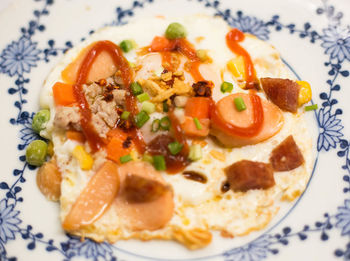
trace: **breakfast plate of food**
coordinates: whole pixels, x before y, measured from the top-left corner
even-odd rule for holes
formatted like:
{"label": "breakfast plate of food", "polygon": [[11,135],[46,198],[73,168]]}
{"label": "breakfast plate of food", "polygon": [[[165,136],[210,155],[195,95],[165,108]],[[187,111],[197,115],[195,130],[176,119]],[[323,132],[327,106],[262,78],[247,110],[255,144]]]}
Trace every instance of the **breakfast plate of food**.
{"label": "breakfast plate of food", "polygon": [[[350,54],[350,35],[346,1],[337,2],[316,0],[279,2],[270,0],[268,4],[253,0],[242,3],[234,1],[125,1],[118,3],[106,1],[103,6],[94,1],[25,1],[16,0],[0,13],[0,23],[8,32],[0,42],[0,80],[5,94],[1,96],[2,116],[2,174],[0,182],[0,260],[158,260],[221,260],[225,261],[296,260],[345,260],[349,257],[350,213],[350,158],[346,116],[350,108],[346,101]],[[267,10],[265,6],[274,6],[273,10]]]}

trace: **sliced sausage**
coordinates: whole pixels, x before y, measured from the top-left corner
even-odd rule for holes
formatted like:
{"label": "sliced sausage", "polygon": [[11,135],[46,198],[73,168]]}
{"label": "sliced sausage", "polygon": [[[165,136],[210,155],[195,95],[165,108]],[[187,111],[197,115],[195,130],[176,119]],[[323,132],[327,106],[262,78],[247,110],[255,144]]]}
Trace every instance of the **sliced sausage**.
{"label": "sliced sausage", "polygon": [[271,165],[265,163],[246,160],[242,160],[231,165],[225,169],[225,173],[231,189],[236,192],[245,192],[252,189],[267,189],[275,185],[273,170]]}
{"label": "sliced sausage", "polygon": [[149,179],[137,175],[127,174],[125,181],[125,196],[128,202],[135,203],[141,203],[150,202],[155,200],[162,196],[169,188],[163,184],[157,181]]}
{"label": "sliced sausage", "polygon": [[[92,62],[91,68],[86,81],[88,83],[100,80],[100,79],[104,79],[114,74],[118,70],[111,56],[105,50],[98,55],[93,63]],[[78,71],[86,56],[92,48],[96,43],[92,43],[92,44],[84,48],[72,62],[63,70],[61,74],[64,81],[72,84],[76,82]]]}
{"label": "sliced sausage", "polygon": [[[216,137],[222,144],[228,147],[239,147],[247,145],[256,144],[265,140],[273,136],[280,131],[284,122],[283,113],[276,105],[264,99],[261,99],[264,117],[261,129],[257,134],[251,137],[245,137],[226,132],[223,128],[212,119],[210,133]],[[216,105],[217,110],[223,120],[228,123],[244,128],[252,124],[253,120],[253,106],[249,97],[249,94],[241,93],[236,93],[225,97],[218,101]],[[239,112],[235,107],[233,100],[238,97],[242,97],[246,106],[246,110]]]}
{"label": "sliced sausage", "polygon": [[268,98],[281,109],[287,111],[295,113],[298,108],[298,99],[300,90],[300,86],[295,82],[291,80],[287,79],[275,78],[261,78],[260,80],[263,88]]}
{"label": "sliced sausage", "polygon": [[[122,165],[118,169],[121,185],[119,193],[115,200],[117,215],[119,216],[123,226],[133,231],[148,230],[152,231],[164,227],[172,217],[174,212],[174,207],[173,192],[167,185],[160,173],[155,170],[151,164],[144,162],[137,162],[133,161]],[[129,175],[134,175],[138,177],[138,182],[147,180],[148,183],[160,185],[166,189],[160,193],[155,193],[158,195],[148,197],[146,201],[141,199],[140,196],[134,195],[130,197],[131,192],[125,192],[128,188],[126,180]],[[142,195],[148,189],[141,189],[143,190]],[[133,188],[133,193],[136,190],[135,185]]]}
{"label": "sliced sausage", "polygon": [[303,164],[304,160],[303,156],[292,135],[290,135],[275,148],[272,152],[270,158],[270,163],[271,163],[274,170],[279,171],[288,171],[296,168]]}

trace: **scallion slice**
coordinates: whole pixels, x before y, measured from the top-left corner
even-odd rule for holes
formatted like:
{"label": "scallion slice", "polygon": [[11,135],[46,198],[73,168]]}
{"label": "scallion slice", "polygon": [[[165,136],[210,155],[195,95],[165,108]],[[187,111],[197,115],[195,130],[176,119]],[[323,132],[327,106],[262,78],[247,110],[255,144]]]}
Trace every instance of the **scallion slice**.
{"label": "scallion slice", "polygon": [[195,144],[195,145],[190,146],[189,156],[188,156],[191,161],[196,161],[202,158],[202,149],[200,145],[199,144]]}
{"label": "scallion slice", "polygon": [[130,114],[130,112],[128,111],[123,111],[123,113],[121,115],[121,119],[123,120],[127,120]]}
{"label": "scallion slice", "polygon": [[124,164],[125,163],[130,162],[128,161],[132,161],[132,158],[130,154],[126,155],[125,155],[121,157],[120,158],[120,163]]}
{"label": "scallion slice", "polygon": [[153,158],[150,154],[146,153],[145,153],[142,158],[143,161],[148,162],[152,164],[153,164]]}
{"label": "scallion slice", "polygon": [[168,148],[170,152],[172,155],[176,155],[182,150],[183,146],[184,145],[180,143],[176,141],[168,144]]}
{"label": "scallion slice", "polygon": [[136,115],[135,118],[135,125],[139,128],[141,128],[150,118],[150,116],[144,111],[142,111]]}
{"label": "scallion slice", "polygon": [[153,114],[151,113],[155,112],[155,104],[151,103],[153,102],[148,101],[144,101],[142,104],[142,110],[146,111],[149,114]]}
{"label": "scallion slice", "polygon": [[147,101],[151,98],[149,97],[148,93],[143,93],[138,95],[137,96],[138,101],[142,103],[142,102]]}
{"label": "scallion slice", "polygon": [[157,170],[166,170],[166,164],[165,159],[163,155],[157,155],[153,156],[153,162],[154,166],[156,169]]}
{"label": "scallion slice", "polygon": [[168,112],[169,110],[169,105],[167,104],[167,100],[163,101],[163,112]]}
{"label": "scallion slice", "polygon": [[160,120],[158,119],[154,119],[156,120],[153,120],[151,127],[151,131],[153,132],[157,132],[160,128]]}
{"label": "scallion slice", "polygon": [[242,111],[246,110],[246,106],[242,97],[237,97],[235,98],[234,99],[234,103],[236,108],[239,112]]}
{"label": "scallion slice", "polygon": [[316,104],[312,104],[314,105],[306,106],[305,107],[305,111],[309,111],[316,110],[318,109],[318,105]]}
{"label": "scallion slice", "polygon": [[231,92],[233,89],[233,84],[229,82],[226,82],[226,81],[222,83],[221,86],[221,92],[223,93],[227,92]]}
{"label": "scallion slice", "polygon": [[194,123],[197,129],[198,130],[202,130],[202,126],[199,120],[197,119],[199,118],[194,117],[196,118],[193,118]]}
{"label": "scallion slice", "polygon": [[131,83],[130,87],[133,94],[135,96],[139,95],[143,93],[143,90],[141,86],[138,82],[135,82]]}
{"label": "scallion slice", "polygon": [[166,116],[164,117],[160,120],[160,128],[163,130],[169,130],[170,128],[171,123],[169,117]]}

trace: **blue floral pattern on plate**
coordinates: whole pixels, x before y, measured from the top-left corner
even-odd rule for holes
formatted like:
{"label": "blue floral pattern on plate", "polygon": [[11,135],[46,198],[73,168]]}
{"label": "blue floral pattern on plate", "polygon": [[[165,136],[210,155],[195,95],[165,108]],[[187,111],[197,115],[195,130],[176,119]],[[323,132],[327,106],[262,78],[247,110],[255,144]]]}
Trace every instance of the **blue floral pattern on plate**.
{"label": "blue floral pattern on plate", "polygon": [[[347,195],[350,191],[350,144],[344,137],[341,117],[342,109],[336,107],[338,101],[333,97],[342,89],[337,80],[341,77],[345,78],[349,76],[349,71],[343,68],[346,61],[350,61],[350,29],[341,23],[343,15],[325,0],[320,2],[321,6],[316,10],[316,15],[326,15],[328,22],[328,27],[319,32],[313,29],[311,24],[306,22],[301,29],[294,24],[285,24],[280,22],[280,16],[274,15],[268,22],[255,17],[247,15],[240,11],[233,15],[231,9],[222,9],[218,0],[197,0],[197,2],[213,10],[216,16],[220,16],[232,26],[255,35],[263,40],[268,40],[272,30],[278,32],[284,30],[303,39],[307,39],[312,43],[319,42],[328,58],[324,65],[328,70],[329,78],[326,82],[329,88],[328,92],[321,92],[319,96],[322,101],[322,106],[316,113],[319,129],[319,135],[317,143],[317,150],[326,152],[338,148],[337,155],[345,161],[341,167],[344,172],[343,179],[346,185],[343,190],[345,195],[344,204],[337,208],[337,212],[333,214],[325,213],[320,221],[315,221],[313,225],[306,225],[300,230],[295,232],[289,227],[284,227],[280,233],[271,231],[244,245],[227,251],[221,255],[225,261],[260,261],[280,252],[279,247],[288,245],[295,237],[302,241],[307,240],[309,233],[319,233],[322,241],[329,240],[329,231],[337,227],[343,237],[350,237],[350,200]],[[39,32],[45,31],[46,27],[41,22],[41,17],[49,15],[49,9],[54,0],[33,0],[44,3],[42,9],[33,11],[34,18],[28,23],[28,27],[21,28],[21,37],[7,45],[0,53],[0,72],[7,75],[13,79],[15,86],[8,89],[8,95],[16,95],[15,107],[18,111],[16,116],[10,119],[10,124],[19,126],[20,142],[17,146],[21,152],[34,139],[39,137],[31,130],[31,123],[34,113],[26,111],[24,107],[27,102],[24,97],[28,92],[26,86],[30,81],[29,75],[33,67],[42,62],[49,62],[51,57],[67,51],[72,45],[71,41],[66,42],[64,47],[56,47],[53,39],[47,40],[47,47],[39,49],[37,42],[33,41],[32,36]],[[28,250],[34,250],[37,244],[44,245],[47,252],[54,251],[60,253],[64,260],[70,260],[78,256],[93,260],[118,260],[114,255],[118,250],[115,246],[107,243],[97,243],[88,239],[83,242],[78,238],[67,235],[67,240],[58,243],[51,239],[46,239],[43,233],[35,233],[31,225],[25,226],[17,206],[24,199],[19,195],[22,189],[20,184],[25,182],[24,173],[27,168],[34,169],[25,163],[25,155],[20,155],[19,160],[23,163],[20,168],[13,170],[13,174],[17,180],[12,184],[0,181],[0,189],[5,192],[5,197],[0,200],[0,260],[16,260],[15,256],[10,258],[6,250],[6,244],[10,241],[21,238],[27,241]],[[152,4],[154,0],[142,0],[133,2],[129,8],[116,7],[116,19],[109,24],[118,26],[127,23],[127,19],[134,15],[135,9],[141,9],[148,4]],[[344,248],[334,249],[334,256],[350,260],[350,240]]]}

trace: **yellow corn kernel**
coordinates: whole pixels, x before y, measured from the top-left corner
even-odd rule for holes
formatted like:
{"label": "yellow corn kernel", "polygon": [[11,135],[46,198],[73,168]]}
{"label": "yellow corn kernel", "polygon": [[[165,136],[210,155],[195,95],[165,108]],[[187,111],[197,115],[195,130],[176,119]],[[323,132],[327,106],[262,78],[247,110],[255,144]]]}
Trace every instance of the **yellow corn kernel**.
{"label": "yellow corn kernel", "polygon": [[229,71],[233,74],[234,77],[238,78],[245,79],[245,67],[244,60],[242,56],[237,56],[236,58],[232,59],[227,63],[227,67]]}
{"label": "yellow corn kernel", "polygon": [[80,145],[77,145],[74,149],[72,153],[74,157],[78,160],[80,167],[83,170],[89,170],[92,168],[94,161],[91,155],[85,151],[84,147]]}
{"label": "yellow corn kernel", "polygon": [[298,100],[299,107],[300,106],[310,101],[312,97],[312,92],[311,87],[309,83],[305,81],[296,81],[296,83],[300,86],[300,90]]}

